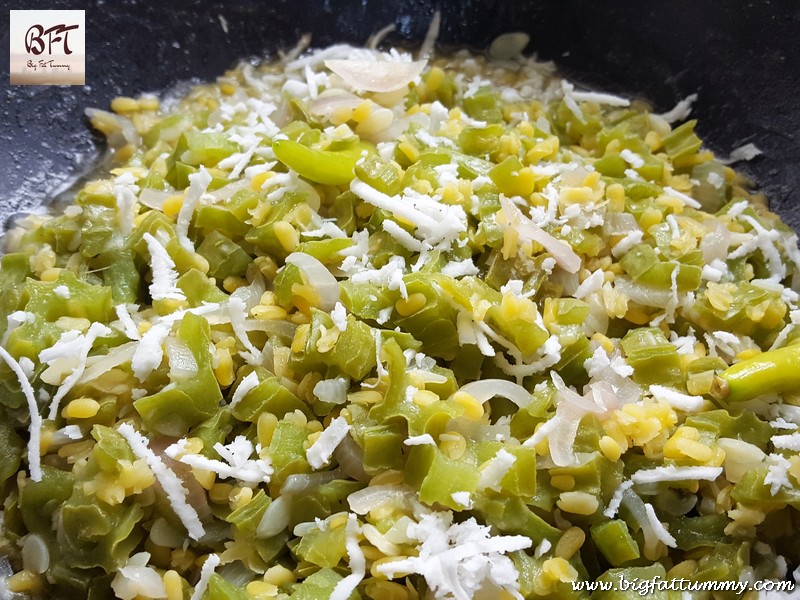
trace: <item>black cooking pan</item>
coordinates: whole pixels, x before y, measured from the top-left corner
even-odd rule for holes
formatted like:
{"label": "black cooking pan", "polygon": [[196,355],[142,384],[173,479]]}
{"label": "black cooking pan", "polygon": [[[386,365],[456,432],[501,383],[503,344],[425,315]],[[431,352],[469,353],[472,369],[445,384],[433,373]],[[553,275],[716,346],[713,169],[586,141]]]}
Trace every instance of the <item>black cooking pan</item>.
{"label": "black cooking pan", "polygon": [[[378,0],[252,0],[176,3],[96,0],[83,6],[72,0],[36,0],[13,7],[29,9],[86,8],[86,86],[9,86],[5,75],[0,106],[0,219],[5,223],[13,213],[46,203],[73,175],[87,169],[98,152],[100,139],[92,134],[82,113],[87,106],[106,107],[114,96],[162,90],[180,80],[215,78],[242,57],[267,55],[292,47],[303,33],[310,32],[316,47],[342,41],[362,44],[371,33],[392,22],[397,26],[387,43],[412,45],[422,39],[435,8],[442,11],[440,46],[468,46],[482,50],[499,33],[518,30],[531,34],[530,51],[555,62],[574,80],[614,92],[648,98],[658,110],[666,110],[690,93],[700,93],[692,115],[700,119],[699,131],[709,147],[724,155],[745,142],[754,142],[765,154],[740,167],[769,195],[773,208],[800,231],[800,137],[800,5],[795,0],[750,2],[701,0],[653,2],[463,0],[459,1],[403,0],[394,3]],[[0,28],[0,50],[8,52],[8,20]]]}

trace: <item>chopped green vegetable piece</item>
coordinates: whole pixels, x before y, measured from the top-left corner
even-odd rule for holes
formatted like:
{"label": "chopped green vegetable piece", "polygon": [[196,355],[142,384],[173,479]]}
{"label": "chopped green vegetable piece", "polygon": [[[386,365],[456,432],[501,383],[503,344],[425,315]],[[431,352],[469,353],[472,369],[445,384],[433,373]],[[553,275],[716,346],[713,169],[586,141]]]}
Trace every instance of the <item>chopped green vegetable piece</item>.
{"label": "chopped green vegetable piece", "polygon": [[244,590],[229,582],[216,573],[213,573],[208,581],[207,596],[207,600],[246,600],[250,597]]}
{"label": "chopped green vegetable piece", "polygon": [[208,275],[222,280],[230,276],[242,277],[251,261],[249,254],[240,246],[218,231],[214,230],[205,237],[196,252],[204,257],[210,265]]}
{"label": "chopped green vegetable piece", "polygon": [[[174,350],[175,359],[170,361],[170,378],[175,387],[163,389],[158,392],[135,401],[134,406],[144,422],[153,430],[165,435],[179,436],[184,435],[191,426],[213,415],[218,407],[222,396],[218,383],[212,371],[211,359],[206,350],[210,342],[210,331],[207,321],[202,317],[188,313],[183,319],[178,329]],[[185,361],[191,356],[188,369]]]}
{"label": "chopped green vegetable piece", "polygon": [[651,384],[674,385],[682,380],[679,358],[675,346],[669,343],[661,330],[654,328],[637,328],[628,332],[621,341],[628,364],[634,368],[634,379],[641,384]]}
{"label": "chopped green vegetable piece", "polygon": [[272,146],[274,153],[279,160],[296,171],[301,175],[315,182],[330,185],[346,185],[355,177],[354,168],[361,157],[361,153],[367,146],[357,145],[351,149],[337,151],[317,150],[291,140],[275,140]]}
{"label": "chopped green vegetable piece", "polygon": [[608,562],[615,567],[639,558],[640,554],[639,548],[629,531],[625,521],[618,519],[613,519],[605,522],[596,523],[590,528],[591,536],[600,551]]}

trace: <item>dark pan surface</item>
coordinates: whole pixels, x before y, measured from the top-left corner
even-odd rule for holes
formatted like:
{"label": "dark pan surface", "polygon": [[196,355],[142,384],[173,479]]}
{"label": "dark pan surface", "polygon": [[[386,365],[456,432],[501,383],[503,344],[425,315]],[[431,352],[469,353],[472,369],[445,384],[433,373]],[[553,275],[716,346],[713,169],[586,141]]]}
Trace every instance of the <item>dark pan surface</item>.
{"label": "dark pan surface", "polygon": [[[4,224],[13,213],[45,204],[70,178],[87,169],[99,151],[99,138],[91,133],[82,112],[89,106],[106,108],[113,96],[163,90],[179,81],[212,79],[246,56],[261,56],[292,47],[302,33],[311,32],[315,47],[337,42],[363,43],[371,33],[392,22],[398,27],[387,42],[401,44],[420,42],[435,8],[442,10],[441,44],[485,48],[498,33],[521,30],[532,35],[528,50],[556,62],[569,77],[598,88],[649,99],[658,110],[667,110],[689,93],[700,93],[692,115],[700,119],[699,130],[709,147],[724,155],[743,143],[754,142],[765,154],[740,166],[770,198],[772,207],[800,231],[800,5],[793,0],[636,2],[463,0],[455,2],[408,0],[393,3],[376,0],[239,0],[202,3],[110,2],[86,2],[87,87],[10,86],[4,74],[0,99],[0,219]],[[75,1],[62,0],[24,2],[26,9],[80,8]],[[0,63],[8,65],[8,20],[0,28]]]}

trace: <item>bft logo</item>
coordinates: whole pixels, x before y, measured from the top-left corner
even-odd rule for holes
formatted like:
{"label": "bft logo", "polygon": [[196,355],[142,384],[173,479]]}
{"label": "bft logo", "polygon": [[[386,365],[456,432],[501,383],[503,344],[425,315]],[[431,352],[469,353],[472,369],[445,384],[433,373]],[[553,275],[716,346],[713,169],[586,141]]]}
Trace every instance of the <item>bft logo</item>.
{"label": "bft logo", "polygon": [[[25,36],[25,45],[27,52],[38,56],[42,54],[46,48],[49,55],[53,55],[53,45],[61,43],[64,55],[70,55],[73,51],[69,48],[68,41],[68,35],[71,30],[80,29],[78,24],[69,25],[63,24],[58,24],[45,30],[43,26],[39,24],[35,24],[29,28]],[[47,45],[45,47],[45,41],[44,36],[46,36]]]}
{"label": "bft logo", "polygon": [[10,37],[10,84],[15,85],[85,85],[85,58],[86,50],[85,27],[85,10],[9,10]]}

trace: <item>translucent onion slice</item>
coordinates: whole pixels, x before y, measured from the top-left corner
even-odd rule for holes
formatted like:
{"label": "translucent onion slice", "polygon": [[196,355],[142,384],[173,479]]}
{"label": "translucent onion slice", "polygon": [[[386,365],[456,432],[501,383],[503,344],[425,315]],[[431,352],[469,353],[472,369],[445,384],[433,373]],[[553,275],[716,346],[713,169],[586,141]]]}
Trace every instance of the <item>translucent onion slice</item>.
{"label": "translucent onion slice", "polygon": [[[657,550],[659,541],[666,543],[669,542],[671,537],[669,534],[655,517],[652,506],[644,503],[642,499],[631,489],[627,489],[623,493],[622,505],[626,507],[634,521],[640,526],[644,540],[644,552],[645,556],[652,556]],[[675,539],[671,538],[672,544],[667,544],[674,547]],[[648,506],[651,508],[648,512]]]}
{"label": "translucent onion slice", "polygon": [[317,488],[321,485],[342,477],[343,472],[337,469],[332,471],[328,471],[310,474],[294,474],[287,477],[281,491],[281,496],[292,495],[298,495],[312,489]]}
{"label": "translucent onion slice", "polygon": [[491,58],[499,60],[511,60],[520,56],[530,40],[530,36],[526,33],[522,32],[508,32],[500,35],[494,39],[488,49],[488,53]]}
{"label": "translucent onion slice", "polygon": [[714,260],[726,260],[728,253],[728,249],[731,242],[731,232],[722,224],[718,223],[715,229],[705,235],[700,244],[700,248],[702,252],[705,263],[710,263]]}
{"label": "translucent onion slice", "polygon": [[330,59],[325,61],[324,65],[355,90],[373,92],[389,92],[401,89],[416,79],[427,64],[427,60],[422,60],[411,62],[400,62],[357,60]]}
{"label": "translucent onion slice", "polygon": [[431,55],[439,35],[441,23],[441,10],[436,10],[433,15],[424,39],[418,51],[418,57],[423,58],[427,58]]}
{"label": "translucent onion slice", "polygon": [[126,600],[131,600],[138,596],[142,596],[154,598],[166,598],[166,591],[163,581],[155,569],[147,566],[150,556],[149,552],[141,552],[131,556],[125,565],[119,569],[111,585],[117,597]]}
{"label": "translucent onion slice", "polygon": [[23,565],[25,569],[34,573],[40,574],[44,573],[48,570],[50,562],[50,556],[48,546],[40,534],[31,533],[25,537],[22,549],[22,553]]}
{"label": "translucent onion slice", "polygon": [[342,109],[354,109],[360,105],[364,100],[358,96],[343,90],[334,90],[336,93],[323,93],[315,100],[310,103],[308,111],[317,116],[328,118],[337,110]]}
{"label": "translucent onion slice", "polygon": [[612,384],[607,381],[596,381],[588,387],[591,397],[596,405],[591,411],[596,413],[598,409],[604,412],[616,409],[619,403],[618,393]]}
{"label": "translucent onion slice", "polygon": [[321,380],[314,386],[313,391],[314,395],[322,402],[340,405],[347,403],[347,393],[349,385],[348,381],[342,377],[333,379]]}
{"label": "translucent onion slice", "polygon": [[94,108],[88,108],[84,111],[86,116],[91,122],[93,127],[106,135],[110,146],[116,148],[123,146],[127,143],[139,145],[140,139],[133,123],[130,119],[110,112]]}
{"label": "translucent onion slice", "polygon": [[408,493],[413,493],[411,489],[403,485],[391,484],[370,486],[349,495],[347,499],[351,509],[354,513],[362,515],[366,514],[375,509],[386,504],[404,498]]}
{"label": "translucent onion slice", "polygon": [[448,381],[447,377],[431,371],[427,371],[423,369],[408,369],[408,373],[424,383],[444,384]]}
{"label": "translucent onion slice", "polygon": [[93,381],[101,375],[122,364],[129,362],[132,358],[138,345],[138,342],[132,341],[113,348],[107,354],[97,357],[90,357],[87,361],[87,365],[85,370],[76,383],[78,385]]}
{"label": "translucent onion slice", "polygon": [[256,533],[258,537],[267,538],[276,536],[289,525],[292,505],[294,498],[308,491],[313,490],[324,484],[344,476],[343,471],[339,469],[311,474],[297,474],[289,475],[281,489],[280,496],[268,506],[259,523]]}
{"label": "translucent onion slice", "polygon": [[175,192],[157,190],[150,188],[143,188],[139,196],[139,202],[149,208],[157,210],[163,210],[163,205],[166,200],[167,199],[175,194]]}
{"label": "translucent onion slice", "polygon": [[486,379],[475,381],[462,386],[459,391],[467,393],[474,397],[482,403],[496,396],[504,397],[510,400],[520,408],[525,408],[532,400],[532,396],[525,388],[520,385],[507,380],[499,379]]}
{"label": "translucent onion slice", "polygon": [[217,201],[224,200],[232,197],[237,192],[250,186],[250,182],[246,179],[241,179],[228,184],[216,190],[206,192],[206,194],[216,202]]}
{"label": "translucent onion slice", "polygon": [[337,447],[333,454],[341,470],[347,475],[353,479],[366,483],[370,481],[371,477],[364,471],[364,451],[352,437],[347,435]]}
{"label": "translucent onion slice", "polygon": [[290,512],[291,506],[289,496],[281,496],[275,500],[267,507],[257,528],[257,536],[263,538],[268,538],[276,536],[289,526],[291,513]]}
{"label": "translucent onion slice", "polygon": [[263,279],[260,276],[255,278],[251,284],[247,286],[242,286],[233,292],[232,297],[239,298],[244,304],[245,310],[249,313],[250,310],[259,304],[260,299],[266,290],[266,286]]}
{"label": "translucent onion slice", "polygon": [[626,213],[609,212],[605,216],[603,227],[603,233],[608,236],[619,235],[624,235],[640,228],[635,218],[632,214]]}
{"label": "translucent onion slice", "polygon": [[558,466],[569,466],[575,464],[576,458],[573,448],[580,422],[586,411],[572,402],[570,397],[562,391],[557,391],[558,403],[556,415],[544,424],[552,425],[548,437],[550,452],[553,462]]}
{"label": "translucent onion slice", "polygon": [[339,285],[336,279],[325,266],[317,259],[310,255],[298,252],[294,252],[288,256],[285,261],[288,264],[293,264],[299,268],[305,273],[308,284],[314,287],[319,294],[320,298],[320,303],[319,308],[324,311],[330,312],[334,308],[340,297],[340,290]]}
{"label": "translucent onion slice", "polygon": [[267,538],[275,536],[288,527],[294,498],[333,480],[342,478],[345,474],[339,469],[318,473],[294,475],[289,475],[282,487],[280,497],[266,508],[256,531],[256,535]]}
{"label": "translucent onion slice", "polygon": [[574,444],[580,422],[583,416],[588,413],[602,414],[611,408],[608,404],[613,401],[613,388],[605,382],[596,382],[590,385],[585,396],[581,396],[566,386],[561,378],[554,371],[551,375],[556,389],[556,415],[539,428],[534,435],[524,445],[535,445],[541,438],[548,437],[551,458],[557,466],[565,466],[574,465],[577,459],[574,449]]}
{"label": "translucent onion slice", "polygon": [[521,239],[537,242],[551,253],[557,264],[566,271],[570,273],[575,273],[580,269],[581,259],[568,244],[555,238],[535,224],[527,217],[507,198],[501,195],[500,202],[508,224],[518,231]]}

